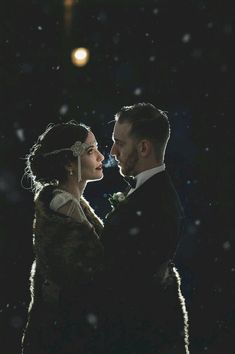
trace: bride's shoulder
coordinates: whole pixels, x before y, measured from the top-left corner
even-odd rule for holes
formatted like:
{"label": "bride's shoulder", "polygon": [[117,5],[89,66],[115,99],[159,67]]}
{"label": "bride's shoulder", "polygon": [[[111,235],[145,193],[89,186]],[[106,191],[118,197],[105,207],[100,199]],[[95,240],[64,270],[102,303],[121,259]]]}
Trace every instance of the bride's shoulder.
{"label": "bride's shoulder", "polygon": [[74,200],[73,196],[65,191],[58,189],[54,189],[52,193],[52,198],[50,203],[50,207],[54,210],[56,210],[69,202],[71,203],[75,201]]}

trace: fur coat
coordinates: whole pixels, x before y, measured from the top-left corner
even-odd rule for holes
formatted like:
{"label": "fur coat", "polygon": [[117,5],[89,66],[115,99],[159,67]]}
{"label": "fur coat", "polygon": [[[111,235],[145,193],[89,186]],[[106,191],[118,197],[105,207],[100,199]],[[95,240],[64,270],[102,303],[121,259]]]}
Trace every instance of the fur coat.
{"label": "fur coat", "polygon": [[[87,201],[81,197],[81,204],[88,221],[93,225],[92,229],[87,222],[80,223],[71,218],[53,211],[49,207],[52,196],[53,186],[48,186],[43,188],[35,200],[35,217],[33,225],[33,242],[35,257],[32,267],[30,281],[31,301],[28,312],[28,319],[22,339],[22,354],[37,354],[82,353],[89,352],[86,341],[95,336],[97,322],[96,289],[96,275],[102,271],[103,257],[103,247],[99,239],[99,235],[103,227],[102,221],[97,217]],[[73,342],[76,337],[76,343]]]}

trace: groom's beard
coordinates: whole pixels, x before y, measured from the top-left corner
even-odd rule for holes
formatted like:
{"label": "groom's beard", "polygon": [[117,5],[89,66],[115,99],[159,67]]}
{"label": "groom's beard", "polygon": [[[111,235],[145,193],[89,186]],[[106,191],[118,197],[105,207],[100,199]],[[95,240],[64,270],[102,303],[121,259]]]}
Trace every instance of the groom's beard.
{"label": "groom's beard", "polygon": [[137,163],[139,159],[138,157],[138,153],[136,149],[127,157],[126,162],[121,165],[123,166],[120,166],[120,173],[124,176],[134,176],[137,174],[136,167]]}

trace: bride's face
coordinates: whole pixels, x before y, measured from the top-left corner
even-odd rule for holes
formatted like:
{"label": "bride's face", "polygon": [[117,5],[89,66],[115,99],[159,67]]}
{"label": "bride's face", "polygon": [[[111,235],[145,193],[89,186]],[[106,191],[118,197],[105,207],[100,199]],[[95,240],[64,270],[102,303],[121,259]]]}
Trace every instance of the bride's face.
{"label": "bride's face", "polygon": [[103,169],[102,162],[104,158],[103,154],[98,150],[97,142],[94,134],[90,131],[89,132],[87,138],[84,142],[89,145],[81,156],[81,175],[82,181],[87,181],[98,180],[103,178]]}

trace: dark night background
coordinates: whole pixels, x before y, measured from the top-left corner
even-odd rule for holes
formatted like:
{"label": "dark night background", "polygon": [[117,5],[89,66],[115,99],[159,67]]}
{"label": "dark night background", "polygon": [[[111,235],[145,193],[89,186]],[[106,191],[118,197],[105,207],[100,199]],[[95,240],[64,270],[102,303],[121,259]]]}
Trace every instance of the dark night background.
{"label": "dark night background", "polygon": [[[166,164],[181,198],[186,214],[186,225],[184,235],[178,251],[177,265],[182,273],[182,285],[189,313],[191,341],[191,353],[230,354],[235,352],[234,340],[235,336],[235,266],[234,167],[235,156],[233,124],[234,117],[232,97],[233,87],[234,4],[224,1],[186,0],[118,0],[87,0],[73,1],[71,22],[67,22],[63,0],[12,1],[1,2],[0,17],[0,146],[0,303],[0,354],[20,354],[20,341],[27,314],[29,299],[29,273],[33,258],[31,229],[33,214],[33,195],[26,181],[21,182],[25,166],[24,158],[39,134],[43,132],[48,123],[75,119],[91,126],[106,157],[105,177],[102,181],[88,184],[85,195],[100,216],[104,217],[109,210],[108,194],[126,187],[115,166],[109,166],[108,154],[111,143],[112,119],[121,106],[147,101],[168,112],[172,133],[166,155]],[[90,60],[85,67],[76,67],[69,61],[72,48],[85,46],[90,50]]]}

